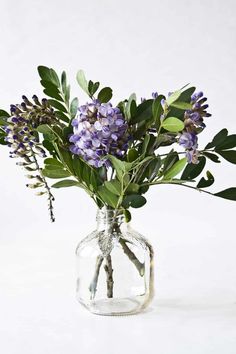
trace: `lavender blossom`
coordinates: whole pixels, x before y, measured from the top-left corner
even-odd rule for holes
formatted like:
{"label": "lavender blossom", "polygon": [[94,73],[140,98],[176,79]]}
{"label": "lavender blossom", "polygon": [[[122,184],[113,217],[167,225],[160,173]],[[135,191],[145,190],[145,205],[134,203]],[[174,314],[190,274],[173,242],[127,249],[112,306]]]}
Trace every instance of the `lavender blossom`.
{"label": "lavender blossom", "polygon": [[33,96],[33,100],[35,104],[31,103],[26,96],[22,96],[23,101],[21,104],[15,105],[12,104],[10,107],[11,115],[8,119],[8,125],[5,126],[4,129],[7,134],[5,139],[8,144],[8,146],[12,148],[10,152],[10,157],[25,157],[31,153],[34,148],[34,153],[42,157],[46,157],[46,154],[43,148],[39,146],[38,142],[39,143],[37,135],[34,130],[38,125],[48,123],[52,118],[53,112],[49,107],[45,107],[45,100],[40,103],[36,95]]}
{"label": "lavender blossom", "polygon": [[208,104],[204,104],[207,100],[207,98],[203,97],[203,92],[199,91],[201,92],[194,93],[191,97],[191,102],[192,108],[189,110],[185,111],[184,117],[185,119],[185,127],[186,125],[188,131],[190,130],[194,130],[195,127],[199,127],[203,129],[205,128],[204,118],[206,117],[210,117],[212,115],[205,110],[208,108]]}
{"label": "lavender blossom", "polygon": [[185,148],[186,149],[196,149],[197,147],[197,143],[198,139],[197,135],[193,133],[183,132],[179,138],[179,145]]}
{"label": "lavender blossom", "polygon": [[69,147],[71,152],[80,156],[89,164],[97,168],[104,165],[108,167],[109,165],[109,161],[103,158],[109,154],[119,157],[122,157],[127,150],[128,146],[129,135],[127,131],[128,126],[121,113],[119,108],[115,107],[113,108],[110,103],[101,103],[97,100],[94,100],[93,102],[80,106],[76,118],[72,121],[73,131],[75,133],[70,136],[69,141],[73,144]]}

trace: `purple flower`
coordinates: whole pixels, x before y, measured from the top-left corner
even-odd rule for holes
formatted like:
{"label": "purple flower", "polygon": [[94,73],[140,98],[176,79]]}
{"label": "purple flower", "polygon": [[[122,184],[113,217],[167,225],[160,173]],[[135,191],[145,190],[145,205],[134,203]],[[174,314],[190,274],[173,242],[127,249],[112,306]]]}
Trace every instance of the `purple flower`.
{"label": "purple flower", "polygon": [[153,92],[152,94],[152,98],[155,99],[158,97],[158,93],[157,92]]}
{"label": "purple flower", "polygon": [[205,123],[203,122],[205,117],[210,117],[211,115],[206,110],[208,107],[208,105],[204,103],[207,101],[207,98],[202,96],[204,96],[203,92],[195,92],[191,97],[191,102],[192,108],[188,110],[186,110],[184,115],[185,121],[185,126],[188,127],[188,131],[191,130],[195,131],[195,127],[200,127],[203,129],[206,127]]}
{"label": "purple flower", "polygon": [[196,134],[192,133],[184,132],[180,137],[178,142],[180,143],[178,144],[186,149],[196,149],[197,147],[198,138]]}
{"label": "purple flower", "polygon": [[119,108],[115,107],[113,108],[110,103],[101,103],[97,100],[94,101],[85,105],[79,107],[77,115],[72,123],[73,127],[73,132],[74,134],[69,137],[69,141],[73,144],[70,147],[70,151],[75,154],[80,155],[87,163],[96,168],[103,166],[109,167],[109,161],[104,158],[107,154],[113,154],[111,155],[122,157],[127,150],[128,146],[129,135],[127,131],[128,127],[127,123],[125,121]]}
{"label": "purple flower", "polygon": [[186,151],[186,155],[188,162],[188,163],[197,164],[199,163],[198,159],[199,155],[199,152],[197,150],[193,149],[189,150]]}

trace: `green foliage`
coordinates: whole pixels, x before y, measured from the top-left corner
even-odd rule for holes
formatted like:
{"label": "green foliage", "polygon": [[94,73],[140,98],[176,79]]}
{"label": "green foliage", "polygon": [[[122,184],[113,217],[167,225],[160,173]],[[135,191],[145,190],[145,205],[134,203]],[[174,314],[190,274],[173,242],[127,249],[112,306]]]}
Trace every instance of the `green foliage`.
{"label": "green foliage", "polygon": [[203,156],[202,155],[199,159],[199,163],[197,164],[193,164],[191,163],[186,166],[181,176],[181,179],[184,180],[192,180],[196,178],[196,177],[200,175],[204,168],[206,163],[206,158]]}
{"label": "green foliage", "polygon": [[60,168],[50,169],[46,167],[42,170],[42,172],[44,176],[49,178],[56,179],[68,177],[72,176],[71,175],[67,170]]}
{"label": "green foliage", "polygon": [[124,109],[125,116],[127,120],[128,121],[129,121],[136,115],[137,109],[136,98],[136,94],[134,93],[132,94],[131,94],[125,106],[125,111]]}
{"label": "green foliage", "polygon": [[183,158],[174,163],[174,165],[170,168],[168,169],[166,173],[164,173],[164,177],[162,177],[166,180],[170,180],[171,179],[180,173],[183,169],[187,162],[187,158]]}
{"label": "green foliage", "polygon": [[67,187],[78,186],[79,188],[80,184],[76,181],[74,180],[70,180],[66,179],[68,180],[63,180],[56,183],[51,186],[54,188],[63,188]]}
{"label": "green foliage", "polygon": [[[42,124],[35,128],[35,136],[40,137],[42,146],[47,149],[51,157],[47,157],[44,161],[44,167],[40,172],[40,176],[60,180],[52,185],[53,188],[80,187],[86,191],[94,200],[100,209],[104,205],[114,208],[122,208],[127,221],[131,220],[130,207],[137,208],[142,207],[147,201],[142,195],[147,192],[151,185],[165,183],[177,184],[204,191],[214,183],[214,178],[211,172],[206,171],[205,177],[201,177],[195,187],[186,184],[191,182],[203,172],[207,159],[216,163],[220,162],[220,157],[236,165],[236,134],[228,135],[227,129],[223,129],[214,136],[211,142],[206,145],[205,149],[201,150],[198,164],[187,163],[186,157],[180,159],[182,151],[176,151],[172,148],[168,154],[159,153],[159,147],[173,145],[177,140],[178,133],[185,131],[184,116],[185,111],[192,108],[191,97],[196,87],[184,87],[174,92],[166,98],[162,94],[153,99],[148,99],[138,104],[134,93],[117,105],[128,123],[128,131],[131,137],[128,143],[129,147],[126,154],[119,158],[112,155],[105,156],[110,162],[112,167],[109,171],[105,166],[95,169],[80,157],[71,153],[70,148],[69,136],[73,131],[72,120],[76,115],[78,107],[78,97],[70,99],[70,88],[65,70],[59,76],[54,69],[39,65],[38,70],[44,93],[49,97],[48,103],[53,109],[53,121],[49,124]],[[97,98],[102,103],[109,102],[112,98],[112,89],[108,87],[100,88],[100,83],[86,79],[84,72],[79,70],[76,77],[78,84],[91,99]],[[5,139],[6,134],[3,128],[4,125],[9,124],[7,120],[10,115],[5,110],[0,110],[0,144],[6,144]],[[229,188],[216,194],[205,192],[225,199],[236,200],[236,188]],[[35,172],[34,165],[26,165],[28,171]],[[203,129],[196,126],[196,132],[200,133]],[[176,177],[183,171],[180,178]],[[40,181],[30,187],[36,186]],[[163,99],[166,104],[161,104]]]}
{"label": "green foliage", "polygon": [[146,204],[146,199],[142,196],[138,194],[130,194],[125,197],[123,201],[122,206],[127,209],[130,207],[137,208],[139,208]]}
{"label": "green foliage", "polygon": [[88,87],[88,82],[85,76],[85,74],[83,70],[79,70],[76,77],[77,81],[79,85],[86,94],[90,95]]}
{"label": "green foliage", "polygon": [[166,100],[166,102],[168,106],[172,104],[176,101],[177,101],[181,94],[181,90],[180,90],[173,92]]}
{"label": "green foliage", "polygon": [[197,188],[205,188],[211,186],[214,182],[214,177],[209,170],[208,172],[207,170],[206,175],[207,179],[206,179],[203,177],[202,177],[197,185]]}
{"label": "green foliage", "polygon": [[109,102],[112,97],[112,89],[108,87],[104,87],[98,94],[98,100],[103,103],[105,103]]}
{"label": "green foliage", "polygon": [[112,208],[116,208],[118,203],[119,198],[118,197],[117,195],[113,193],[109,190],[103,185],[98,188],[98,193],[101,198],[104,202],[105,203],[112,207]]}
{"label": "green foliage", "polygon": [[104,184],[107,189],[114,194],[118,196],[120,196],[122,190],[121,189],[121,185],[120,181],[119,181],[115,179],[108,181],[107,182],[106,180]]}
{"label": "green foliage", "polygon": [[214,195],[222,198],[231,200],[236,201],[236,187],[231,187],[233,188],[229,188],[214,194]]}
{"label": "green foliage", "polygon": [[162,124],[161,124],[164,129],[171,132],[179,132],[183,130],[184,128],[184,122],[179,119],[175,117],[169,117],[164,120],[163,120]]}
{"label": "green foliage", "polygon": [[132,117],[131,122],[131,124],[134,124],[139,123],[143,121],[147,121],[152,119],[153,118],[153,114],[152,109],[153,99],[148,99],[150,100],[146,100],[139,105],[137,107],[136,113],[134,117]]}

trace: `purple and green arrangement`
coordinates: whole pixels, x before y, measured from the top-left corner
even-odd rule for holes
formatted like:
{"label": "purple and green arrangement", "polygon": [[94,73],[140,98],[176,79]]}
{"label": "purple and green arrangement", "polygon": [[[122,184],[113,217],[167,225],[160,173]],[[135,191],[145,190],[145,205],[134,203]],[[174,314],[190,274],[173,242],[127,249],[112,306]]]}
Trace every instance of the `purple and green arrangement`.
{"label": "purple and green arrangement", "polygon": [[[122,210],[127,220],[131,219],[130,207],[137,208],[141,207],[146,203],[145,194],[150,186],[162,184],[173,184],[198,190],[225,199],[236,200],[236,186],[213,194],[207,190],[215,181],[211,171],[204,172],[207,159],[219,164],[221,158],[236,164],[236,134],[228,135],[227,129],[223,129],[203,148],[199,148],[198,135],[204,130],[209,117],[207,101],[202,92],[196,92],[194,87],[186,86],[165,96],[154,92],[151,98],[138,101],[135,94],[116,104],[111,105],[112,91],[109,87],[100,88],[99,82],[87,81],[83,72],[78,71],[77,80],[80,86],[89,95],[89,102],[80,105],[77,98],[70,100],[70,87],[67,82],[66,73],[63,72],[60,79],[54,70],[40,65],[38,70],[46,98],[39,100],[35,94],[30,101],[26,96],[22,96],[23,102],[19,104],[12,104],[9,113],[0,109],[0,143],[10,147],[10,157],[19,159],[17,164],[27,170],[27,176],[32,182],[26,186],[38,190],[37,195],[44,195],[48,197],[51,220],[54,221],[53,206],[54,199],[51,189],[75,186],[84,189],[94,201],[99,208],[105,207]],[[48,178],[61,180],[51,186],[48,183]],[[196,179],[203,171],[204,175],[198,180]],[[166,152],[166,147],[170,147],[170,151]]]}

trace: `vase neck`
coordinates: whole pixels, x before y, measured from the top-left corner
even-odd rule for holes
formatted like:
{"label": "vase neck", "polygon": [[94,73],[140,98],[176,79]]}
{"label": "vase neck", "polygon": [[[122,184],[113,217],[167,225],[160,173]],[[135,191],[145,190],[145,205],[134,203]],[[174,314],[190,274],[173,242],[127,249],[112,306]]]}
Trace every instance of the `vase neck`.
{"label": "vase neck", "polygon": [[122,210],[120,209],[110,209],[103,207],[105,208],[99,209],[98,208],[97,215],[97,219],[96,217],[97,223],[97,229],[100,230],[105,230],[113,232],[114,231],[120,231],[126,229],[130,226],[125,220],[125,218]]}

